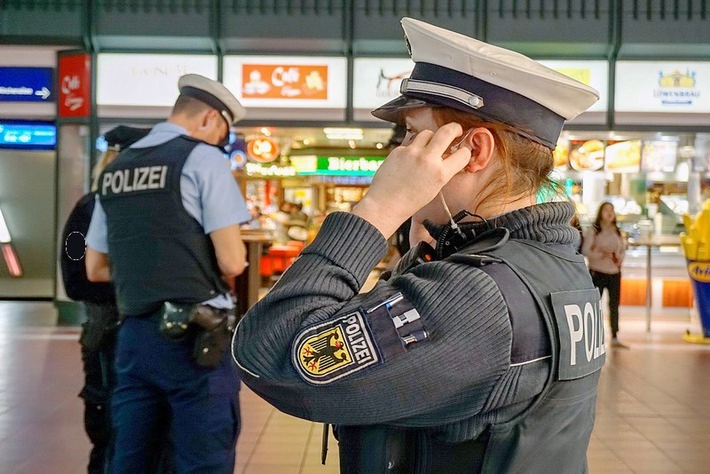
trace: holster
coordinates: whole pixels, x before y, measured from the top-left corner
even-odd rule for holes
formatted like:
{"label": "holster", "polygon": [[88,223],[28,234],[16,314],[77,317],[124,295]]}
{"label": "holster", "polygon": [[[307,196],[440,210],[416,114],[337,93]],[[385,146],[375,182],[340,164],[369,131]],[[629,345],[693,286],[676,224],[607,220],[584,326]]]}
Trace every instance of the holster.
{"label": "holster", "polygon": [[405,474],[415,472],[414,467],[413,452],[408,432],[404,429],[386,426],[336,426],[333,430],[339,443],[341,473],[348,474],[382,473]]}
{"label": "holster", "polygon": [[118,323],[118,311],[115,305],[100,305],[92,303],[86,303],[88,310],[88,318],[82,325],[82,329],[79,341],[85,352],[92,352],[98,350],[111,340],[115,334]]}
{"label": "holster", "polygon": [[192,317],[191,322],[201,329],[196,336],[193,355],[198,365],[213,368],[219,365],[230,345],[232,336],[236,326],[236,318],[232,310],[222,310],[203,305],[199,305],[192,313]]}
{"label": "holster", "polygon": [[182,304],[169,302],[165,302],[161,310],[159,332],[172,340],[181,340],[190,335],[194,335],[193,357],[198,365],[213,368],[218,366],[230,345],[232,335],[236,326],[236,317],[233,310],[218,309],[205,305]]}

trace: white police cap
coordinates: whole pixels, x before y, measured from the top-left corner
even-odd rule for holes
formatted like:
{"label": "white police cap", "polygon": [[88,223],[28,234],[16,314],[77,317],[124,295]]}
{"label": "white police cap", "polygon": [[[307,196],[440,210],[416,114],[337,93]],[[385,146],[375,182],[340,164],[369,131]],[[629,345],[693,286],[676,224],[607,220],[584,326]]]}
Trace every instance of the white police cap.
{"label": "white police cap", "polygon": [[231,127],[246,116],[246,110],[235,96],[221,83],[198,74],[187,74],[180,77],[178,84],[180,94],[192,97],[202,102],[219,111]]}
{"label": "white police cap", "polygon": [[484,119],[504,123],[514,127],[522,134],[554,150],[564,122],[577,116],[598,100],[600,94],[592,88],[542,65],[524,55],[410,18],[401,21],[410,54],[415,66],[410,77],[402,81],[400,90],[401,96],[372,111],[373,116],[395,123],[403,123],[403,109],[427,106],[445,106],[471,113]]}

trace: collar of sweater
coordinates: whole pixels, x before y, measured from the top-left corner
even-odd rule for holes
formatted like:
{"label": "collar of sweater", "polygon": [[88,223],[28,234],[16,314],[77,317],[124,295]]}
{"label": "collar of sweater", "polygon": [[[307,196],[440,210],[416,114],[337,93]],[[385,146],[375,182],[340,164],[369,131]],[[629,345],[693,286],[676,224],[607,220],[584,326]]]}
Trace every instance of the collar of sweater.
{"label": "collar of sweater", "polygon": [[486,221],[467,222],[458,224],[459,230],[453,229],[450,224],[443,225],[425,221],[425,226],[431,235],[436,241],[436,248],[437,258],[443,258],[470,243],[490,228],[505,227],[510,231],[510,238],[532,240],[542,243],[569,244],[576,244],[578,237],[578,231],[569,224],[575,212],[574,206],[570,203],[564,202],[550,202],[523,208],[491,218]]}

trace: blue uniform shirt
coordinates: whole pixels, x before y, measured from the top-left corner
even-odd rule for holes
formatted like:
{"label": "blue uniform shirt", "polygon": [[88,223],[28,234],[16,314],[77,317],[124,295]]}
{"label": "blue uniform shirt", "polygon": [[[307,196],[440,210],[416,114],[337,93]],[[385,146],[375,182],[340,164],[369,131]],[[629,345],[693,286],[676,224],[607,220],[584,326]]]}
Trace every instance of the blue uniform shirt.
{"label": "blue uniform shirt", "polygon": [[[182,201],[186,211],[200,223],[206,234],[225,227],[249,221],[251,218],[238,187],[231,174],[229,163],[217,148],[204,144],[198,144],[188,157],[182,170],[180,183]],[[97,196],[97,200],[86,239],[88,246],[100,252],[108,254],[106,215]],[[180,135],[187,135],[187,131],[180,126],[166,122],[155,125],[148,135],[131,146],[133,148],[142,148],[153,147],[167,142]],[[217,308],[229,308],[233,306],[230,296],[225,294],[205,302]]]}

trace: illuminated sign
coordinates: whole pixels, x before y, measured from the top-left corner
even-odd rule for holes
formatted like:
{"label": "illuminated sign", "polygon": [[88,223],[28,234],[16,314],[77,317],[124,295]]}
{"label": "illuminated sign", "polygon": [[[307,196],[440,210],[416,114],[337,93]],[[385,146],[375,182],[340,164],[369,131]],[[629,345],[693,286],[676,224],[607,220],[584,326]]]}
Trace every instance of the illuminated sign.
{"label": "illuminated sign", "polygon": [[608,108],[608,100],[609,90],[608,71],[609,67],[607,61],[599,60],[539,60],[540,63],[560,73],[594,88],[599,92],[600,99],[590,107],[587,111],[598,112],[605,112]]}
{"label": "illuminated sign", "polygon": [[378,107],[400,95],[399,91],[402,80],[409,77],[414,66],[414,62],[410,59],[396,58],[355,58],[354,63],[353,106],[357,109],[366,109],[370,110]]}
{"label": "illuminated sign", "polygon": [[210,55],[139,54],[99,53],[97,60],[97,105],[137,106],[172,106],[179,94],[177,86],[179,78],[184,74],[193,73],[199,74],[214,80],[217,80],[217,57]]}
{"label": "illuminated sign", "polygon": [[373,176],[379,167],[386,160],[384,156],[373,157],[369,156],[360,157],[340,156],[291,156],[291,162],[299,175],[318,175],[341,176]]}
{"label": "illuminated sign", "polygon": [[242,93],[244,98],[256,98],[289,99],[294,98],[308,100],[327,100],[328,65],[293,65],[289,64],[281,65],[242,64],[242,77],[247,79],[242,82]]}
{"label": "illuminated sign", "polygon": [[251,163],[247,162],[245,167],[247,175],[253,176],[276,177],[289,177],[296,176],[296,170],[290,166],[283,167],[275,165],[266,166],[260,163]]}
{"label": "illuminated sign", "polygon": [[0,148],[27,149],[54,149],[56,145],[56,126],[49,124],[38,124],[28,123],[24,124],[18,123],[6,123],[0,122]]}
{"label": "illuminated sign", "polygon": [[4,243],[0,245],[2,253],[10,275],[12,277],[18,278],[23,276],[23,270],[18,256],[12,244],[8,243]]}
{"label": "illuminated sign", "polygon": [[0,67],[0,101],[9,102],[52,102],[54,99],[53,88],[53,69],[42,67]]}
{"label": "illuminated sign", "polygon": [[615,111],[624,112],[704,113],[710,113],[710,61],[683,62],[679,61],[658,62],[646,61],[618,61],[616,67]]}
{"label": "illuminated sign", "polygon": [[64,118],[89,117],[91,110],[91,56],[87,54],[72,55],[60,56],[58,60],[58,116]]}
{"label": "illuminated sign", "polygon": [[345,58],[325,57],[257,56],[226,56],[223,63],[224,83],[246,107],[281,108],[342,108],[346,107],[347,62]]}
{"label": "illuminated sign", "polygon": [[274,161],[279,155],[280,149],[278,143],[269,137],[264,136],[251,140],[247,144],[247,152],[249,157],[258,162],[263,163],[268,163]]}

